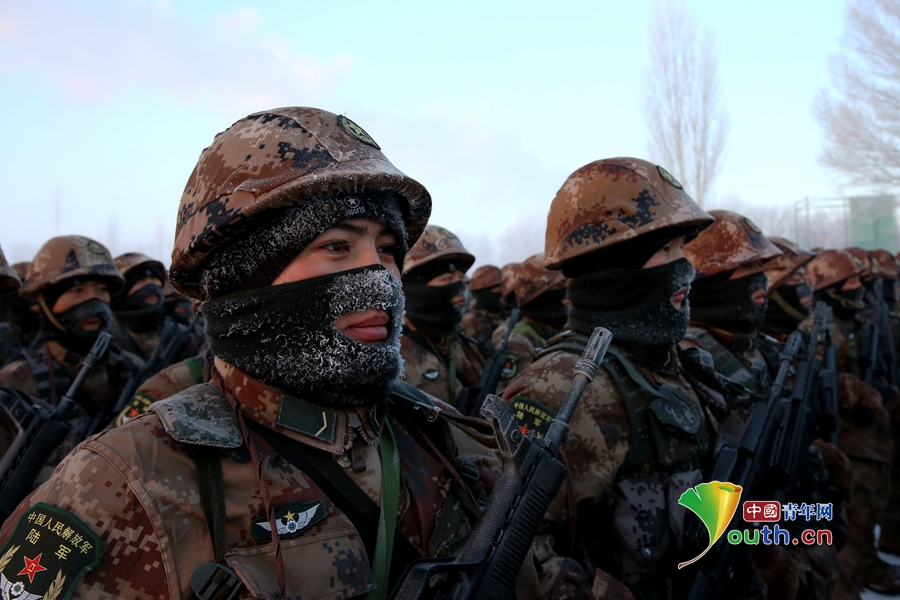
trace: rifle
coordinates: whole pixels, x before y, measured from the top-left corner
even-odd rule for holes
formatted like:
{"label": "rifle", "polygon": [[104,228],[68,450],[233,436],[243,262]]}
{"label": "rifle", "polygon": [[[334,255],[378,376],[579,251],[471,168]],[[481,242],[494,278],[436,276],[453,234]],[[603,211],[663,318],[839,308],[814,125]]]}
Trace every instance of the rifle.
{"label": "rifle", "polygon": [[22,500],[31,492],[35,479],[51,454],[66,438],[71,429],[70,419],[75,416],[77,403],[75,399],[88,375],[101,363],[107,351],[111,338],[110,334],[101,332],[85,359],[75,379],[55,409],[51,411],[41,404],[33,402],[23,394],[10,390],[0,393],[0,407],[7,414],[3,415],[17,433],[11,445],[0,461],[0,521],[5,520]]}
{"label": "rifle", "polygon": [[[773,445],[778,430],[783,420],[782,394],[786,377],[801,345],[802,335],[798,330],[791,334],[780,356],[780,367],[765,402],[758,402],[753,406],[748,423],[738,448],[723,446],[718,453],[709,474],[709,481],[728,481],[748,490],[766,475],[766,459]],[[700,567],[693,580],[687,598],[691,600],[726,597],[729,588],[732,584],[737,553],[740,547],[729,544],[720,544],[709,550],[711,555],[702,564],[713,566],[707,569]],[[688,538],[700,546],[701,527],[698,522],[687,531]]]}
{"label": "rifle", "polygon": [[486,397],[490,394],[494,394],[498,385],[506,359],[506,351],[510,335],[520,316],[520,309],[514,308],[508,321],[508,326],[501,343],[493,352],[486,362],[477,386],[465,388],[457,401],[457,407],[460,413],[469,416],[476,416]]}
{"label": "rifle", "polygon": [[833,318],[833,310],[829,305],[825,310],[823,325],[824,332],[823,345],[823,357],[824,365],[821,373],[820,418],[818,426],[821,438],[836,446],[839,429],[839,419],[838,412],[836,350],[832,336]]}
{"label": "rifle", "polygon": [[875,281],[870,297],[870,301],[875,309],[873,319],[878,323],[879,339],[879,355],[875,357],[876,364],[883,369],[883,374],[887,377],[890,384],[897,388],[900,383],[900,373],[898,373],[898,364],[896,350],[894,345],[893,334],[890,322],[889,309],[884,298],[883,289],[884,280],[880,278]]}
{"label": "rifle", "polygon": [[503,461],[502,471],[479,520],[458,556],[450,559],[420,559],[410,564],[391,596],[392,600],[413,600],[433,596],[451,600],[506,600],[513,597],[516,580],[537,529],[550,503],[559,491],[566,473],[565,467],[554,455],[567,436],[568,424],[586,386],[593,379],[613,336],[608,330],[597,327],[574,369],[575,379],[557,415],[544,438],[538,438],[533,434],[523,435],[514,416],[502,399],[495,395],[488,396],[481,410],[482,415],[491,422]]}
{"label": "rifle", "polygon": [[132,399],[138,387],[153,375],[170,365],[179,357],[192,337],[192,327],[199,315],[194,314],[186,328],[181,327],[177,322],[170,318],[166,318],[159,340],[151,355],[140,369],[135,370],[124,386],[112,410],[98,412],[92,419],[82,439],[89,437],[102,429],[125,408]]}

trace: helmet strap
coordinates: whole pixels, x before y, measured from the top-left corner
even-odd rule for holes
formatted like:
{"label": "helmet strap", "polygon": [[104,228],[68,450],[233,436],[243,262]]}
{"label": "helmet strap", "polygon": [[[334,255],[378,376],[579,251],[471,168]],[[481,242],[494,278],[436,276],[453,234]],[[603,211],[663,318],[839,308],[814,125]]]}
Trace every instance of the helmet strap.
{"label": "helmet strap", "polygon": [[45,315],[52,324],[58,329],[62,332],[67,332],[66,328],[56,319],[53,313],[48,306],[43,294],[44,293],[40,293],[37,297],[38,302],[41,308]]}

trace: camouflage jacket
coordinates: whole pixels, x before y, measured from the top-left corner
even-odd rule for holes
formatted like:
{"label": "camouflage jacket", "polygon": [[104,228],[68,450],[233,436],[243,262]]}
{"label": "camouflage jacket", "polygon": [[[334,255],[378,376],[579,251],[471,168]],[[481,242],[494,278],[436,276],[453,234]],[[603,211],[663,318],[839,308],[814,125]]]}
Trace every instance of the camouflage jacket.
{"label": "camouflage jacket", "polygon": [[200,354],[169,366],[155,374],[143,382],[137,389],[132,400],[114,420],[111,426],[117,427],[146,412],[153,402],[165,399],[198,384],[208,382],[211,377],[212,360],[207,354]]}
{"label": "camouflage jacket", "polygon": [[[439,346],[417,332],[405,327],[401,339],[401,353],[404,363],[404,380],[415,387],[454,406],[464,387],[474,386],[478,383],[486,360],[475,342],[457,333],[443,339]],[[456,377],[451,382],[450,371],[455,370]]]}
{"label": "camouflage jacket", "polygon": [[[119,347],[127,349],[146,360],[152,355],[156,347],[160,343],[163,326],[155,330],[144,332],[131,331],[118,322],[113,330],[114,341]],[[196,331],[192,329],[190,338],[181,353],[176,358],[176,362],[198,354],[200,350]],[[186,329],[186,325],[177,324],[180,329]],[[165,321],[171,321],[175,323],[170,317],[165,317]]]}
{"label": "camouflage jacket", "polygon": [[460,329],[464,336],[477,340],[489,342],[495,329],[499,326],[502,320],[498,316],[492,315],[481,309],[473,309],[468,310],[464,315],[460,323]]}
{"label": "camouflage jacket", "polygon": [[[259,483],[265,481],[279,527],[288,598],[346,599],[372,591],[374,582],[363,540],[352,523],[307,474],[285,460],[253,432],[249,434],[259,448],[262,475],[259,479],[234,415],[222,390],[233,389],[246,417],[299,444],[331,454],[369,498],[379,504],[382,476],[379,457],[379,416],[377,407],[355,407],[341,410],[319,407],[290,397],[217,359],[213,384],[200,385],[153,405],[148,413],[90,439],[74,450],[46,483],[21,504],[0,531],[0,543],[6,544],[22,516],[30,516],[32,507],[54,506],[81,520],[98,537],[103,549],[98,563],[75,588],[73,598],[192,598],[190,578],[198,564],[215,560],[212,538],[198,493],[198,475],[191,448],[215,447],[223,476],[225,562],[247,586],[242,597],[278,598],[275,553]],[[400,457],[401,485],[397,530],[423,557],[450,552],[469,533],[468,507],[473,503],[472,489],[460,489],[458,476],[447,470],[448,457],[438,457],[435,442],[429,444],[412,409],[392,401],[388,415]],[[467,465],[477,465],[478,485],[492,486],[499,467],[493,452],[447,424],[459,454]],[[41,553],[48,560],[60,540],[49,533],[24,545],[26,558]],[[18,555],[2,572],[7,581],[22,580]]]}
{"label": "camouflage jacket", "polygon": [[[672,553],[679,545],[678,534],[668,531],[668,522],[679,528],[686,510],[675,502],[681,493],[701,481],[701,473],[695,461],[674,450],[680,442],[695,443],[690,435],[679,442],[672,440],[657,445],[654,454],[638,459],[632,455],[633,417],[617,380],[630,377],[619,371],[620,367],[606,360],[594,379],[586,388],[569,424],[568,442],[562,448],[570,471],[572,500],[556,500],[545,518],[552,524],[571,523],[570,505],[578,508],[578,530],[591,532],[582,538],[586,545],[601,543],[602,549],[589,553],[599,568],[595,576],[595,589],[622,590],[622,580],[638,595],[642,583],[634,567],[634,555],[644,562],[660,561],[656,576],[675,571]],[[561,405],[570,387],[577,354],[561,350],[552,350],[539,358],[508,386],[503,395],[522,424],[523,431],[544,429]],[[651,367],[644,361],[633,360],[640,377],[652,387],[658,389],[667,384],[681,390],[684,399],[677,402],[687,405],[700,422],[696,442],[705,449],[708,442],[699,443],[699,439],[708,436],[709,421],[690,385],[683,377],[676,353],[672,348],[665,368]],[[642,428],[640,435],[643,440],[648,432]],[[701,451],[703,461],[707,459],[706,452]],[[658,526],[647,525],[648,518]]]}
{"label": "camouflage jacket", "polygon": [[[534,355],[535,351],[546,346],[547,339],[555,333],[539,325],[520,320],[513,328],[508,339],[507,348],[507,358],[501,376],[497,391],[498,395],[504,390],[510,381],[528,368],[534,361]],[[495,330],[491,341],[494,347],[499,347],[508,329],[508,320],[500,324]]]}

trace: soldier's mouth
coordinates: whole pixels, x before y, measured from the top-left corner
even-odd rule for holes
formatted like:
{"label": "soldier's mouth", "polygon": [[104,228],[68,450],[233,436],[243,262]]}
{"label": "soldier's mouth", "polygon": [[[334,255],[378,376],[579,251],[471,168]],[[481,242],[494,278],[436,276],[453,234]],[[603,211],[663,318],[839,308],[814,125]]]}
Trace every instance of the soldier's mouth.
{"label": "soldier's mouth", "polygon": [[671,297],[671,301],[673,305],[677,308],[681,308],[686,297],[688,288],[684,287],[679,290]]}
{"label": "soldier's mouth", "polygon": [[807,308],[811,307],[812,302],[812,298],[809,296],[804,296],[799,299],[799,300],[802,305]]}
{"label": "soldier's mouth", "polygon": [[451,300],[452,304],[457,307],[461,307],[465,305],[465,300],[464,296],[454,296]]}
{"label": "soldier's mouth", "polygon": [[761,306],[761,305],[765,304],[767,296],[767,291],[763,289],[754,291],[751,297],[754,303]]}
{"label": "soldier's mouth", "polygon": [[388,335],[388,325],[390,319],[386,311],[379,309],[367,309],[363,311],[353,312],[339,317],[335,322],[335,327],[350,338],[364,343],[378,342],[386,340]]}
{"label": "soldier's mouth", "polygon": [[93,331],[97,329],[101,325],[102,321],[99,317],[92,317],[91,318],[83,319],[81,322],[82,329],[86,331]]}

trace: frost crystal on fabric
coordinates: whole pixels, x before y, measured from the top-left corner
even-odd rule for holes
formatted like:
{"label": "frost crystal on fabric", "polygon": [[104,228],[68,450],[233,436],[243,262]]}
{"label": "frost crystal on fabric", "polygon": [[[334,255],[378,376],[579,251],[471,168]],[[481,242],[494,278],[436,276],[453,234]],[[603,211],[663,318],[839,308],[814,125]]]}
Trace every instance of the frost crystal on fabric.
{"label": "frost crystal on fabric", "polygon": [[[233,293],[205,303],[202,308],[213,353],[265,383],[277,386],[289,393],[318,404],[339,406],[367,404],[390,393],[390,383],[401,376],[400,340],[404,311],[404,300],[399,280],[378,264],[288,284]],[[365,343],[354,340],[338,330],[333,324],[340,316],[371,308],[384,310],[390,318],[387,338],[381,342]]]}

